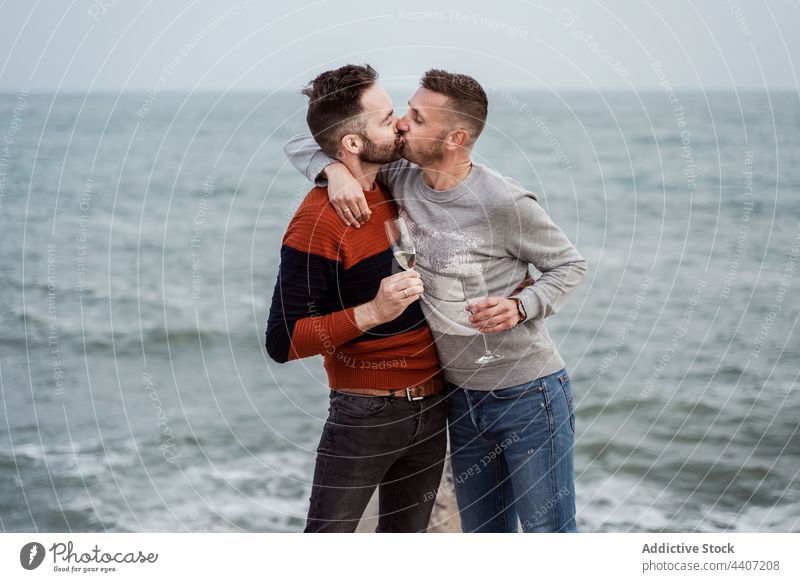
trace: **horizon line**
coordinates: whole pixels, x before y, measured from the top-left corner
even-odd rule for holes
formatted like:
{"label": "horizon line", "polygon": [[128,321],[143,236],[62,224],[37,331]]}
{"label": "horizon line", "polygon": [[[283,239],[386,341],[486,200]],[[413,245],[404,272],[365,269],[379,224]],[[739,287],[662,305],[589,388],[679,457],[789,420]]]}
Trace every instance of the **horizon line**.
{"label": "horizon line", "polygon": [[[590,94],[603,93],[661,93],[665,90],[659,87],[635,88],[610,88],[590,89],[570,87],[550,89],[531,87],[510,87],[492,87],[491,91],[522,91],[540,93],[586,93]],[[150,94],[154,90],[140,88],[119,90],[106,88],[100,89],[70,89],[58,91],[52,88],[45,88],[29,89],[20,88],[16,89],[0,89],[0,95],[16,95],[24,91],[29,94],[102,94]],[[158,94],[180,94],[193,93],[197,94],[210,93],[216,94],[225,93],[295,93],[299,94],[301,89],[279,88],[267,88],[263,89],[251,88],[228,89],[214,88],[196,89],[183,88],[179,89],[165,89],[158,91]],[[714,87],[710,88],[682,87],[673,86],[671,90],[688,93],[749,92],[773,92],[800,93],[800,89],[788,87],[752,87],[734,88]],[[401,90],[405,87],[390,85],[382,85],[389,90]]]}

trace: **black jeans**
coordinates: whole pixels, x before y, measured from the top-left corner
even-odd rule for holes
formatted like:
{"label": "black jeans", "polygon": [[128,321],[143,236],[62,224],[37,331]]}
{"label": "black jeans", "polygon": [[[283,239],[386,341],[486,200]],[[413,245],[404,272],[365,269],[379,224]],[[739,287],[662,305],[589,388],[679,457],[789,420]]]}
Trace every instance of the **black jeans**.
{"label": "black jeans", "polygon": [[426,532],[441,477],[446,453],[447,407],[445,391],[416,401],[395,397],[353,395],[331,390],[329,413],[319,444],[305,532],[354,532],[375,489],[379,485],[379,511],[378,532]]}

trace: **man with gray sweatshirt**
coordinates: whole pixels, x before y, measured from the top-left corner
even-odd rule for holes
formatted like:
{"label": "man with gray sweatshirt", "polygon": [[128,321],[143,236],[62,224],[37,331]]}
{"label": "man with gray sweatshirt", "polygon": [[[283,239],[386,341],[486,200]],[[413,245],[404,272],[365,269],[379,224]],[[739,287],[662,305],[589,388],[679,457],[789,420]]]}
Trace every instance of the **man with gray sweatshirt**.
{"label": "man with gray sweatshirt", "polygon": [[[453,476],[464,532],[509,532],[521,530],[528,532],[576,532],[573,456],[575,418],[572,388],[565,364],[547,330],[544,318],[558,312],[587,271],[585,260],[537,202],[537,197],[515,181],[470,160],[472,149],[485,124],[489,104],[482,86],[469,76],[431,69],[422,77],[421,86],[409,102],[409,110],[396,126],[402,134],[402,160],[382,166],[377,178],[388,187],[408,223],[416,246],[416,267],[426,288],[421,301],[448,384],[448,420]],[[327,181],[332,204],[343,222],[357,229],[371,217],[361,189],[343,165],[322,152],[310,135],[292,137],[285,147],[289,160],[312,181]],[[519,282],[527,277],[529,263],[543,274],[515,295]],[[420,492],[420,503],[431,492]]]}

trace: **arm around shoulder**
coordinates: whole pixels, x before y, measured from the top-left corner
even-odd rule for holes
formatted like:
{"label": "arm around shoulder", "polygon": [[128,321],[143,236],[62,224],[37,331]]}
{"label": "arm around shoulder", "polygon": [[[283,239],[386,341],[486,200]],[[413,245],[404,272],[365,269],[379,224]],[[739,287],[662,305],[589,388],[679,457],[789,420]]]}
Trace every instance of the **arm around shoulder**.
{"label": "arm around shoulder", "polygon": [[284,146],[284,152],[291,164],[310,181],[321,187],[327,186],[327,178],[324,174],[325,167],[338,161],[323,152],[310,133],[298,134],[290,138]]}

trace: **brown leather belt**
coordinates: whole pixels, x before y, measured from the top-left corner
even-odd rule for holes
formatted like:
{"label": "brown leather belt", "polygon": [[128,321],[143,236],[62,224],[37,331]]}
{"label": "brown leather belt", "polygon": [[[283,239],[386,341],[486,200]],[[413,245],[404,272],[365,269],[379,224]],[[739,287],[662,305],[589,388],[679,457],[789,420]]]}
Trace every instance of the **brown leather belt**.
{"label": "brown leather belt", "polygon": [[369,396],[387,396],[407,398],[410,401],[420,400],[426,397],[431,396],[440,392],[445,388],[445,382],[442,374],[438,374],[422,384],[415,386],[406,388],[386,390],[374,389],[344,389],[336,388],[335,391],[351,394]]}

